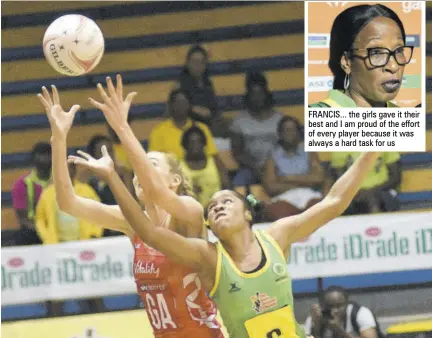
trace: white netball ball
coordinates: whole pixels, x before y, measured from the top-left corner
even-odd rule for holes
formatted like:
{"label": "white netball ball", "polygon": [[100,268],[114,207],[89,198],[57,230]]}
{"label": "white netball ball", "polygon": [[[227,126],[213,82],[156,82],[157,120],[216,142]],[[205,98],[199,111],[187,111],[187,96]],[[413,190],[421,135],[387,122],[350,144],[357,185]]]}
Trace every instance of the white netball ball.
{"label": "white netball ball", "polygon": [[48,28],[45,33],[43,41],[43,49],[45,57],[51,66],[59,73],[70,76],[78,76],[88,73],[96,67],[102,58],[104,51],[104,38],[100,29],[94,21],[84,16],[75,14],[65,15],[55,20]]}

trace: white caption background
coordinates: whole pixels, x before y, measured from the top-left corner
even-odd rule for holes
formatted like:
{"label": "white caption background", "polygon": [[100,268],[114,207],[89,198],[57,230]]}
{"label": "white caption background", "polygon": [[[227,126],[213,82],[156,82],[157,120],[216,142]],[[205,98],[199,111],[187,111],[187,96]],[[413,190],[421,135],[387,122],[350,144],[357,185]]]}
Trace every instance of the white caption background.
{"label": "white caption background", "polygon": [[308,108],[305,117],[305,151],[383,151],[414,152],[425,151],[426,147],[425,108]]}

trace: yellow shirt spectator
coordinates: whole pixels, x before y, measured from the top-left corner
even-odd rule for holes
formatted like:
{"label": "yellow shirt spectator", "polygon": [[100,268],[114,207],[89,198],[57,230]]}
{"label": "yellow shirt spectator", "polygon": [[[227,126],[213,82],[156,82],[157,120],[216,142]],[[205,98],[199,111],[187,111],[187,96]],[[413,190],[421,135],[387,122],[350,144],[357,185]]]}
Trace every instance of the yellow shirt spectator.
{"label": "yellow shirt spectator", "polygon": [[[43,192],[38,203],[36,210],[36,229],[39,235],[42,240],[43,244],[55,244],[61,242],[76,240],[82,240],[89,239],[93,237],[101,237],[104,229],[97,225],[92,224],[82,219],[78,219],[65,213],[60,210],[57,205],[54,185],[50,185]],[[99,198],[93,188],[87,184],[75,180],[74,185],[74,189],[77,195],[83,197],[99,201]]]}
{"label": "yellow shirt spectator", "polygon": [[221,188],[221,182],[219,172],[214,159],[212,156],[208,156],[206,165],[203,169],[197,170],[191,169],[185,161],[180,161],[184,171],[188,175],[192,182],[197,199],[205,208],[213,196],[213,194],[222,189]]}
{"label": "yellow shirt spectator", "polygon": [[[181,143],[183,132],[190,128],[193,124],[193,120],[188,119],[186,123],[182,128],[178,128],[174,123],[172,119],[167,119],[155,127],[150,134],[149,147],[149,151],[156,151],[175,154],[180,159],[184,159],[184,150]],[[198,127],[202,129],[207,139],[206,152],[207,155],[214,155],[217,153],[217,149],[213,139],[213,137],[208,127],[204,124],[199,122],[194,122]]]}
{"label": "yellow shirt spectator", "polygon": [[[370,189],[378,186],[383,184],[389,180],[389,171],[387,166],[392,164],[400,160],[400,154],[396,152],[385,152],[377,159],[375,167],[371,170],[366,178],[363,182],[361,188],[364,189]],[[361,152],[334,152],[331,156],[331,167],[338,169],[346,169],[360,156]]]}
{"label": "yellow shirt spectator", "polygon": [[130,163],[125,150],[122,144],[115,144],[114,142],[113,146],[113,150],[115,159],[117,165],[126,169],[132,171],[132,167]]}

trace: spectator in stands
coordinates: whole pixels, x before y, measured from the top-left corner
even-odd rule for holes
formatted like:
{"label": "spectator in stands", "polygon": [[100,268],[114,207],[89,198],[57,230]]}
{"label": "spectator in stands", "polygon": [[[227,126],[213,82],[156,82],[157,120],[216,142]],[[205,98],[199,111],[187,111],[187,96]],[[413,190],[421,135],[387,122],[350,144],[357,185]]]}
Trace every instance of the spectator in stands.
{"label": "spectator in stands", "polygon": [[181,162],[184,170],[191,180],[197,199],[204,207],[207,205],[214,193],[221,190],[222,186],[226,189],[230,189],[230,183],[227,171],[225,169],[218,156],[206,155],[205,149],[207,144],[207,139],[205,133],[198,126],[193,126],[184,132],[181,143],[185,151],[185,159]]}
{"label": "spectator in stands", "polygon": [[[42,193],[36,209],[36,229],[39,235],[42,240],[43,244],[54,244],[62,242],[81,240],[100,237],[102,234],[102,228],[97,225],[88,222],[84,220],[73,217],[61,211],[57,205],[54,185],[49,185]],[[77,195],[83,197],[94,200],[99,201],[97,194],[90,185],[82,183],[75,179],[76,170],[74,165],[70,165],[69,170],[71,178],[74,184],[74,189]]]}
{"label": "spectator in stands", "polygon": [[314,107],[397,107],[391,101],[396,97],[401,87],[405,66],[411,61],[414,47],[405,45],[406,37],[404,26],[397,14],[391,9],[381,4],[353,6],[342,11],[335,19],[331,30],[329,67],[334,76],[333,89],[329,92],[326,100],[313,104]]}
{"label": "spectator in stands", "polygon": [[355,337],[368,338],[380,338],[384,337],[381,331],[378,323],[374,315],[370,309],[364,306],[361,306],[354,302],[350,302],[347,291],[344,288],[336,286],[330,286],[324,293],[321,304],[313,304],[311,311],[311,315],[305,320],[305,331],[307,335],[311,335],[316,338],[351,338]]}
{"label": "spectator in stands", "polygon": [[15,209],[20,227],[20,231],[17,232],[16,245],[29,245],[40,244],[41,242],[35,229],[35,213],[37,204],[43,189],[47,186],[50,181],[51,175],[51,146],[47,143],[37,143],[32,150],[31,157],[33,167],[30,173],[18,179],[14,184],[12,191],[13,208]]}
{"label": "spectator in stands", "polygon": [[[175,155],[180,159],[184,159],[184,150],[181,144],[182,134],[194,124],[194,123],[189,116],[191,109],[191,100],[188,93],[182,89],[175,89],[169,94],[168,105],[168,109],[170,117],[156,126],[152,131],[150,135],[149,146],[149,151],[157,151],[167,153],[171,153]],[[196,121],[196,124],[204,133],[207,139],[206,154],[211,156],[216,155],[217,151],[212,134],[207,125]]]}
{"label": "spectator in stands", "polygon": [[201,45],[195,45],[190,48],[187,54],[185,65],[180,75],[177,87],[182,89],[190,95],[192,107],[190,113],[190,117],[195,120],[202,122],[210,126],[212,122],[218,115],[218,108],[217,101],[212,82],[209,76],[208,65],[208,53]]}
{"label": "spectator in stands", "polygon": [[239,169],[235,175],[232,183],[236,186],[255,184],[259,182],[267,155],[276,144],[278,140],[277,131],[277,126],[283,114],[273,109],[273,97],[268,87],[267,80],[263,73],[247,73],[246,80],[246,86],[245,105],[247,110],[240,113],[233,121],[231,128],[231,145],[233,156],[239,165]]}
{"label": "spectator in stands", "polygon": [[[387,211],[394,211],[398,210],[400,206],[396,191],[401,181],[401,175],[400,154],[396,152],[387,152],[381,154],[377,160],[374,170],[370,171],[366,179],[363,181],[361,189],[345,213],[346,214],[356,214],[373,213]],[[336,152],[331,154],[330,172],[333,179],[335,180],[343,174],[361,153],[351,152]]]}
{"label": "spectator in stands", "polygon": [[320,191],[325,176],[316,153],[305,153],[303,139],[303,131],[299,121],[292,117],[288,116],[284,116],[279,122],[277,131],[279,136],[278,144],[271,150],[264,166],[264,175],[262,181],[267,194],[272,198],[271,203],[267,205],[267,212],[271,222],[278,219],[300,213],[314,204],[320,201],[323,197]]}

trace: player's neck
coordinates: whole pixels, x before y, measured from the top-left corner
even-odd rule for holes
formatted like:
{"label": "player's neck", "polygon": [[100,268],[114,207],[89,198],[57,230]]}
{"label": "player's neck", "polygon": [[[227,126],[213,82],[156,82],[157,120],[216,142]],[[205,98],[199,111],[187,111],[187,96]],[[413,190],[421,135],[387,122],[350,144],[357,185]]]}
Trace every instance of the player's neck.
{"label": "player's neck", "polygon": [[253,249],[255,245],[259,245],[255,236],[251,229],[245,227],[244,230],[235,233],[231,235],[229,241],[221,241],[223,246],[234,262],[240,262],[244,260],[249,254]]}

